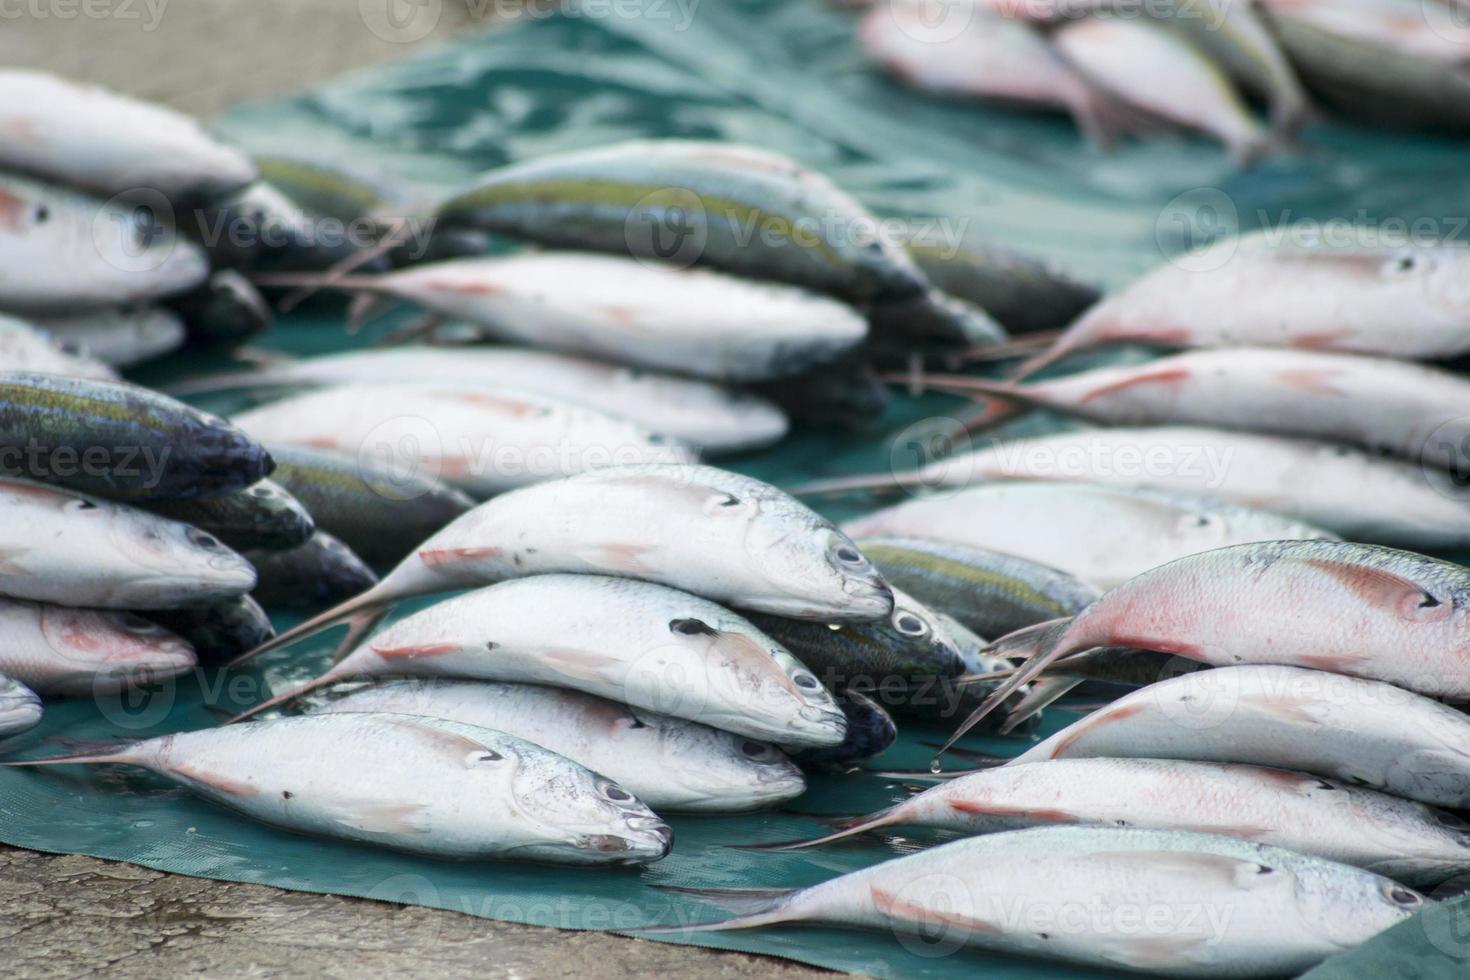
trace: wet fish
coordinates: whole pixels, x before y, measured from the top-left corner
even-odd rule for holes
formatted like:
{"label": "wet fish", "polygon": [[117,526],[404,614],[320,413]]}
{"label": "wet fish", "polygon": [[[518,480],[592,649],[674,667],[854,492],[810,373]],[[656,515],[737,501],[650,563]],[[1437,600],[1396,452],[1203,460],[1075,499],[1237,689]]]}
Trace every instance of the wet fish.
{"label": "wet fish", "polygon": [[230,659],[273,638],[276,634],[269,617],[256,600],[246,594],[236,598],[203,606],[194,606],[177,609],[139,612],[143,617],[157,623],[186,641],[203,662],[217,662]]}
{"label": "wet fish", "polygon": [[257,391],[353,384],[430,383],[498,389],[507,387],[574,402],[664,433],[707,452],[737,452],[763,447],[781,440],[789,428],[785,414],[767,400],[698,380],[640,370],[554,352],[510,347],[456,348],[405,346],[384,349],[358,350],[269,365],[260,370],[206,376],[170,389],[187,394],[242,389]]}
{"label": "wet fish", "polygon": [[916,296],[926,288],[925,280],[900,247],[886,238],[882,226],[862,205],[825,177],[780,154],[734,143],[666,139],[623,142],[582,151],[552,155],[491,171],[440,204],[435,215],[444,226],[462,225],[518,236],[553,246],[611,252],[685,264],[695,261],[753,279],[789,283],[859,303]]}
{"label": "wet fish", "polygon": [[[417,265],[380,276],[349,276],[330,283],[334,287],[411,302],[442,316],[466,319],[488,328],[496,339],[638,366],[726,381],[757,381],[789,376],[836,358],[860,345],[868,333],[864,316],[837,300],[790,285],[741,279],[714,270],[678,268],[630,258],[586,252],[547,251]],[[306,276],[262,279],[272,285],[326,285],[326,280]]]}
{"label": "wet fish", "polygon": [[9,766],[116,764],[142,767],[251,818],[294,831],[361,842],[439,857],[467,859],[509,858],[573,864],[642,864],[664,857],[672,842],[672,831],[650,810],[622,787],[553,752],[504,733],[450,721],[399,714],[345,713],[291,718],[174,734],[71,756],[3,763]]}
{"label": "wet fish", "polygon": [[0,314],[0,371],[27,371],[105,381],[116,381],[120,378],[108,365],[85,354],[67,351],[48,333],[22,319]]}
{"label": "wet fish", "polygon": [[1167,262],[1129,286],[1110,294],[1081,317],[1048,352],[1022,366],[1021,377],[1084,350],[1124,343],[1180,348],[1256,346],[1371,354],[1421,360],[1446,358],[1470,351],[1470,249],[1453,242],[1405,244],[1365,227],[1324,235],[1300,229],[1277,230],[1224,239]]}
{"label": "wet fish", "polygon": [[[734,919],[667,931],[706,931],[803,922],[923,934],[927,949],[939,942],[1172,976],[1274,976],[1300,973],[1328,956],[1353,947],[1426,906],[1419,893],[1371,872],[1273,847],[1211,834],[1125,829],[1060,827],[1020,830],[966,839],[878,864],[805,889],[683,890],[738,912]],[[1154,928],[1139,930],[1136,918],[1087,914],[1087,908],[1113,909],[1148,908]],[[1078,904],[1058,898],[1059,882]]]}
{"label": "wet fish", "polygon": [[[330,224],[319,215],[308,214],[295,200],[264,179],[227,198],[216,200],[181,219],[182,227],[206,248],[214,268],[270,272],[323,271],[354,256],[377,239],[378,226],[374,221],[355,225],[339,219]],[[385,256],[366,261],[362,268],[380,272],[389,267]]]}
{"label": "wet fish", "polygon": [[615,781],[645,803],[658,810],[720,813],[739,812],[771,806],[794,798],[805,791],[805,781],[797,767],[773,746],[691,722],[637,709],[577,691],[526,684],[431,679],[393,681],[359,690],[314,709],[315,714],[346,712],[393,712],[428,716],[495,729],[547,748]]}
{"label": "wet fish", "polygon": [[181,319],[172,311],[162,307],[142,306],[84,311],[76,313],[34,317],[33,321],[62,343],[114,367],[125,368],[166,355],[182,347],[186,339],[186,329]]}
{"label": "wet fish", "polygon": [[1005,343],[1008,334],[989,312],[969,301],[951,296],[938,289],[931,289],[918,297],[875,303],[868,308],[868,318],[875,347],[903,353],[932,349],[988,347]]}
{"label": "wet fish", "polygon": [[381,465],[370,458],[271,442],[267,447],[278,465],[271,478],[298,499],[309,512],[318,528],[337,538],[370,565],[393,564],[403,560],[420,543],[475,506],[475,501],[462,492],[425,474],[407,472],[397,467]]}
{"label": "wet fish", "polygon": [[224,420],[139,386],[18,371],[0,372],[0,469],[11,474],[110,497],[135,500],[184,499],[227,493],[249,486],[269,474],[275,464],[263,448],[240,430]]}
{"label": "wet fish", "polygon": [[1281,541],[1236,546],[1183,558],[1142,574],[1105,594],[1076,617],[1028,628],[995,643],[994,653],[1030,656],[1023,669],[997,689],[971,717],[983,717],[1007,690],[1027,681],[1063,656],[1102,646],[1129,646],[1173,654],[1219,666],[1258,663],[1305,667],[1381,681],[1434,697],[1470,699],[1470,676],[1459,634],[1466,616],[1463,597],[1470,594],[1470,571],[1448,562],[1390,548],[1345,542]]}
{"label": "wet fish", "polygon": [[480,586],[516,576],[561,572],[620,575],[683,589],[734,607],[825,622],[873,620],[893,610],[892,592],[853,543],[823,518],[777,488],[757,480],[710,467],[644,466],[609,468],[504,494],[470,511],[427,540],[371,590],[283,635],[255,652],[281,646],[338,624],[347,624],[358,638],[392,605],[408,597]]}
{"label": "wet fish", "polygon": [[342,602],[375,586],[379,577],[344,542],[319,529],[306,543],[287,551],[252,552],[247,556],[259,572],[259,581],[252,593],[261,604],[273,608],[314,611]]}
{"label": "wet fish", "polygon": [[906,248],[930,281],[947,293],[980,306],[1011,332],[1047,331],[1065,328],[1101,296],[1096,288],[1079,282],[1048,262],[1014,252],[1007,247],[970,236],[955,244],[911,240]]}
{"label": "wet fish", "polygon": [[[318,678],[275,697],[239,717],[246,717],[343,679],[392,675],[442,676],[565,687],[750,737],[796,746],[832,746],[845,736],[845,720],[817,678],[787,651],[746,620],[708,600],[652,583],[590,575],[541,575],[499,583],[440,602],[374,634]],[[544,610],[546,616],[526,617],[527,609]]]}
{"label": "wet fish", "polygon": [[931,0],[895,0],[877,5],[861,22],[857,34],[866,52],[899,81],[908,86],[942,96],[985,99],[1068,112],[1084,135],[1096,145],[1105,146],[1114,141],[1121,124],[1115,106],[1048,45],[1046,38],[1027,23],[992,16],[981,4],[946,2],[942,7]]}
{"label": "wet fish", "polygon": [[1331,533],[1272,513],[1205,498],[1137,488],[1087,483],[1038,483],[1017,481],[943,491],[910,500],[849,521],[842,529],[857,540],[879,537],[918,538],[1005,553],[1061,570],[1098,589],[1109,589],[1143,572],[1180,557],[1232,545],[1293,538],[1332,539]]}
{"label": "wet fish", "polygon": [[192,289],[206,278],[209,266],[203,252],[162,222],[147,205],[95,199],[71,190],[8,173],[0,173],[0,308],[30,314],[69,312],[84,308],[142,302]]}
{"label": "wet fish", "polygon": [[1056,759],[1099,757],[1184,759],[1202,762],[1236,762],[1303,771],[1438,806],[1463,809],[1470,805],[1470,716],[1431,699],[1382,682],[1321,671],[1278,665],[1245,665],[1204,671],[1166,679],[1131,693],[1063,729],[1015,758],[1016,765]]}
{"label": "wet fish", "polygon": [[1251,163],[1271,149],[1272,137],[1242,101],[1229,77],[1188,39],[1164,25],[1134,18],[1098,16],[1071,22],[1059,28],[1050,38],[1055,47],[1088,81],[1123,100],[1188,129],[1206,132],[1224,143],[1237,164]]}
{"label": "wet fish", "polygon": [[205,531],[237,551],[290,549],[305,543],[314,534],[315,526],[311,515],[300,501],[273,480],[263,480],[233,493],[201,499],[148,502],[142,505],[146,510]]}
{"label": "wet fish", "polygon": [[0,69],[0,165],[21,169],[96,192],[105,197],[148,188],[174,200],[193,200],[228,193],[255,180],[255,169],[246,156],[209,135],[195,120],[160,105],[140,101],[100,87],[74,82],[49,73],[14,68]]}
{"label": "wet fish", "polygon": [[877,374],[864,357],[851,355],[837,361],[814,368],[800,376],[799,382],[775,381],[755,385],[752,390],[759,396],[773,401],[794,420],[808,426],[830,427],[859,432],[870,430],[884,415],[890,403],[889,391]]}
{"label": "wet fish", "polygon": [[1470,825],[1447,812],[1380,793],[1280,769],[1160,759],[1079,758],[1008,766],[956,778],[879,812],[849,821],[841,830],[817,839],[771,848],[784,850],[815,845],[886,827],[921,826],[972,835],[1055,824],[1194,831],[1243,839],[1366,869],[1415,886],[1431,886],[1470,868]]}
{"label": "wet fish", "polygon": [[157,624],[129,612],[72,608],[0,597],[0,625],[6,642],[0,649],[0,675],[18,681],[43,697],[107,695],[191,672],[198,662],[190,644]]}
{"label": "wet fish", "polygon": [[255,286],[236,270],[223,269],[213,273],[205,283],[194,291],[172,298],[168,304],[185,322],[189,346],[206,349],[224,349],[236,347],[273,326],[274,314]]}
{"label": "wet fish", "polygon": [[922,538],[878,537],[857,540],[858,546],[892,585],[907,592],[932,609],[951,615],[980,636],[999,637],[1040,622],[1077,614],[1099,595],[1097,590],[1074,576],[1036,562],[995,551]]}
{"label": "wet fish", "polygon": [[488,389],[471,386],[362,384],[340,386],[289,397],[233,416],[236,426],[265,442],[285,443],[361,455],[440,478],[481,498],[538,482],[610,466],[692,461],[692,452],[671,438],[577,404],[513,389]]}
{"label": "wet fish", "polygon": [[43,707],[39,696],[18,681],[0,675],[0,738],[6,738],[29,730],[39,724],[43,714]]}
{"label": "wet fish", "polygon": [[36,483],[5,480],[0,481],[0,509],[7,517],[0,525],[0,595],[73,606],[116,609],[167,608],[208,603],[249,592],[257,580],[251,564],[202,531],[134,508]]}
{"label": "wet fish", "polygon": [[801,766],[826,771],[844,771],[852,768],[855,763],[878,756],[896,742],[898,730],[893,718],[876,701],[851,689],[833,693],[834,702],[844,715],[846,722],[846,734],[840,745],[824,748],[806,748],[793,751],[791,755]]}
{"label": "wet fish", "polygon": [[1470,30],[1462,9],[1411,0],[1264,0],[1263,11],[1304,78],[1318,95],[1346,114],[1387,125],[1443,128],[1464,131],[1470,124],[1470,57],[1467,53]]}
{"label": "wet fish", "polygon": [[1462,444],[1470,435],[1470,381],[1455,373],[1389,359],[1305,351],[1240,348],[1185,352],[1138,365],[1100,368],[1042,381],[1018,384],[960,377],[941,378],[925,382],[946,391],[1002,400],[987,413],[993,423],[1028,407],[1040,407],[1098,423],[1122,425],[1188,424],[1318,438],[1350,443],[1432,466],[1455,470],[1466,462]]}
{"label": "wet fish", "polygon": [[962,486],[993,480],[1096,482],[1213,497],[1270,511],[1354,539],[1435,550],[1470,544],[1470,507],[1464,492],[1450,477],[1404,461],[1388,459],[1333,443],[1181,425],[1070,431],[1032,438],[991,441],[988,447],[938,460],[914,474],[839,480],[798,489],[803,492],[891,485]]}
{"label": "wet fish", "polygon": [[254,158],[262,180],[309,215],[332,218],[345,226],[407,205],[415,197],[411,191],[380,174],[369,174],[340,162],[268,153]]}

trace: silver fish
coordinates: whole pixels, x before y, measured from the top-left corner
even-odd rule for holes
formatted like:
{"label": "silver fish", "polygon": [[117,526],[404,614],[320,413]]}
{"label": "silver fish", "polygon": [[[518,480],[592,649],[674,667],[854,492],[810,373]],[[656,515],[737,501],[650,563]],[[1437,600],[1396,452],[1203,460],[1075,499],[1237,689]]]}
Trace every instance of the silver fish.
{"label": "silver fish", "polygon": [[295,396],[238,414],[232,420],[238,427],[263,441],[306,446],[389,460],[416,472],[428,472],[480,497],[555,478],[608,466],[691,461],[691,451],[671,438],[577,404],[513,389],[488,389],[453,385],[365,384],[334,387]]}
{"label": "silver fish", "polygon": [[[831,746],[843,741],[845,720],[817,678],[784,649],[745,620],[710,601],[653,583],[591,575],[541,575],[504,582],[445,600],[393,624],[368,638],[323,674],[250,710],[241,719],[343,679],[392,675],[441,676],[565,687],[743,735],[793,746]],[[547,611],[546,618],[524,616],[527,608]]]}
{"label": "silver fish", "polygon": [[210,136],[193,119],[160,105],[144,102],[99,87],[77,83],[48,73],[13,68],[0,70],[0,164],[91,190],[105,197],[143,189],[155,190],[174,200],[189,200],[224,194],[241,188],[256,178],[255,168],[245,155]]}
{"label": "silver fish", "polygon": [[953,779],[875,814],[846,822],[842,830],[814,840],[762,849],[785,850],[825,843],[887,826],[922,826],[970,835],[1056,824],[1198,831],[1248,840],[1359,867],[1416,886],[1431,886],[1470,869],[1470,825],[1449,813],[1374,791],[1331,782],[1302,773],[1262,767],[1154,759],[1079,758],[1006,766]]}
{"label": "silver fish", "polygon": [[1111,588],[1143,572],[1180,557],[1231,545],[1292,538],[1334,539],[1331,533],[1275,514],[1205,498],[1151,490],[1086,483],[1034,483],[1020,481],[977,486],[922,496],[846,522],[842,529],[856,539],[889,536],[911,537],[1001,552],[1067,572],[1098,589]]}
{"label": "silver fish", "polygon": [[1304,771],[1430,804],[1460,809],[1470,807],[1470,716],[1436,701],[1386,683],[1315,670],[1275,665],[1247,665],[1196,672],[1163,680],[1133,692],[1065,728],[1016,757],[1015,764],[1088,757],[1159,758],[1242,763]]}
{"label": "silver fish", "polygon": [[962,945],[1075,962],[1111,970],[1134,970],[1174,977],[1231,977],[1293,975],[1340,951],[1352,948],[1425,907],[1424,896],[1371,872],[1278,848],[1211,834],[1142,830],[1063,827],[1013,831],[962,840],[882,863],[804,889],[760,890],[684,890],[737,911],[735,919],[666,931],[707,931],[801,922],[922,934],[926,950]]}
{"label": "silver fish", "polygon": [[1008,690],[1031,679],[1060,657],[1098,647],[1127,646],[1169,653],[1219,666],[1259,663],[1306,667],[1381,681],[1434,697],[1470,699],[1470,679],[1462,637],[1469,615],[1470,571],[1452,563],[1394,549],[1346,542],[1280,541],[1236,546],[1183,558],[1145,573],[1105,594],[1076,617],[1025,629],[995,643],[994,653],[1030,656],[1022,670],[1001,685],[971,717],[982,719]]}
{"label": "silver fish", "polygon": [[665,857],[672,843],[672,831],[628,791],[568,759],[512,735],[451,721],[400,714],[345,713],[291,718],[174,734],[71,756],[3,763],[8,766],[118,764],[142,767],[251,818],[294,831],[361,842],[439,857],[467,859],[508,858],[572,864],[642,864]]}
{"label": "silver fish", "polygon": [[621,575],[683,589],[731,606],[826,622],[874,620],[888,615],[894,606],[891,590],[848,538],[820,516],[770,484],[710,467],[643,466],[611,468],[503,494],[464,515],[424,542],[374,588],[284,634],[255,653],[282,646],[342,622],[359,638],[393,604],[408,597],[480,586],[521,575],[563,572]]}
{"label": "silver fish", "polygon": [[263,278],[268,285],[326,285],[412,302],[442,316],[468,320],[487,328],[496,339],[654,369],[726,381],[750,382],[790,376],[835,359],[860,345],[869,333],[866,320],[856,310],[832,298],[791,285],[748,280],[707,269],[686,269],[613,255],[550,251],[422,264],[375,277],[353,276],[329,281],[309,276]]}
{"label": "silver fish", "polygon": [[806,790],[801,771],[774,747],[699,724],[633,708],[577,691],[535,685],[431,679],[394,681],[356,691],[314,709],[314,713],[359,712],[393,712],[428,716],[492,728],[540,745],[608,777],[658,811],[739,812],[771,806],[795,798]]}
{"label": "silver fish", "polygon": [[75,606],[117,609],[160,609],[211,603],[251,591],[257,579],[250,564],[209,535],[188,526],[126,506],[43,485],[9,480],[0,482],[0,508],[7,517],[0,525],[0,595]]}
{"label": "silver fish", "polygon": [[176,313],[163,307],[151,306],[135,306],[120,308],[106,308],[72,313],[36,316],[32,320],[62,343],[113,367],[126,368],[172,353],[182,347],[186,338],[186,327]]}
{"label": "silver fish", "polygon": [[28,730],[38,725],[44,713],[41,699],[21,682],[0,675],[0,738],[6,738]]}
{"label": "silver fish", "polygon": [[49,334],[23,320],[0,314],[0,371],[23,371],[62,375],[104,381],[119,381],[119,377],[107,364],[81,353],[68,352]]}
{"label": "silver fish", "polygon": [[6,640],[0,651],[0,675],[20,681],[42,696],[89,696],[113,693],[187,673],[198,665],[192,647],[173,633],[137,615],[120,611],[81,609],[10,599],[0,599],[0,629]]}
{"label": "silver fish", "polygon": [[706,452],[740,452],[769,445],[783,438],[789,426],[785,414],[768,400],[702,381],[630,368],[555,352],[508,347],[452,349],[407,346],[388,349],[358,350],[269,365],[261,370],[208,376],[169,389],[183,395],[234,389],[302,388],[339,385],[419,383],[518,389],[581,404],[664,433]]}
{"label": "silver fish", "polygon": [[1004,246],[968,235],[957,244],[915,240],[905,245],[924,273],[941,290],[986,309],[1006,330],[1024,332],[1063,329],[1100,298],[1096,288],[1079,282],[1048,262],[1015,252]]}
{"label": "silver fish", "polygon": [[104,202],[64,188],[0,172],[0,308],[27,313],[68,312],[85,308],[139,302],[189,290],[203,282],[208,273],[208,263],[201,250],[164,224],[147,208],[116,201]]}

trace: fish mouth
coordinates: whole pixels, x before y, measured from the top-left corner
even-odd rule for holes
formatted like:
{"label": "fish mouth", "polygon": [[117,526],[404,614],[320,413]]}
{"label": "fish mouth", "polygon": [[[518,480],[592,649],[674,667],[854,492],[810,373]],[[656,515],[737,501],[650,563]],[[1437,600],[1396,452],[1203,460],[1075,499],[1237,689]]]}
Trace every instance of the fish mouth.
{"label": "fish mouth", "polygon": [[579,850],[610,856],[618,863],[629,864],[644,864],[660,860],[669,854],[673,846],[674,834],[672,828],[655,816],[630,818],[626,823],[621,834],[587,834],[578,839]]}
{"label": "fish mouth", "polygon": [[802,748],[829,748],[840,744],[845,740],[847,732],[847,718],[839,708],[813,704],[801,706],[797,713],[798,717],[788,722],[785,730],[776,741],[781,745]]}
{"label": "fish mouth", "polygon": [[895,604],[895,600],[891,587],[878,576],[857,577],[849,576],[843,581],[843,591],[848,596],[847,611],[850,618],[861,621],[870,621],[884,618],[892,614]]}
{"label": "fish mouth", "polygon": [[256,575],[253,567],[240,558],[233,561],[215,558],[195,576],[162,575],[127,583],[117,589],[114,598],[118,607],[139,609],[160,608],[193,604],[200,599],[230,598],[250,592],[256,586]]}
{"label": "fish mouth", "polygon": [[33,728],[41,721],[43,714],[42,703],[38,697],[26,698],[17,697],[0,703],[0,737],[10,736]]}

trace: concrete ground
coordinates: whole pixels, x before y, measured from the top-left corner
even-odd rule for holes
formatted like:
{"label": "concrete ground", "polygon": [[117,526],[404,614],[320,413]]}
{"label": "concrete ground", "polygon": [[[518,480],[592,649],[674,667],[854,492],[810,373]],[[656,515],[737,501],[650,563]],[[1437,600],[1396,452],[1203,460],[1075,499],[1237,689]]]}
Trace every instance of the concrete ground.
{"label": "concrete ground", "polygon": [[[369,978],[420,974],[451,978],[617,978],[659,975],[800,980],[831,974],[771,959],[605,936],[502,923],[448,912],[184,877],[92,858],[46,855],[0,847],[0,973],[17,980],[104,976],[112,980],[183,976],[212,978],[295,976]],[[0,5],[0,65],[37,67],[108,85],[207,118],[240,101],[265,99],[292,92],[348,70],[403,56],[480,23],[508,0],[27,0]]]}

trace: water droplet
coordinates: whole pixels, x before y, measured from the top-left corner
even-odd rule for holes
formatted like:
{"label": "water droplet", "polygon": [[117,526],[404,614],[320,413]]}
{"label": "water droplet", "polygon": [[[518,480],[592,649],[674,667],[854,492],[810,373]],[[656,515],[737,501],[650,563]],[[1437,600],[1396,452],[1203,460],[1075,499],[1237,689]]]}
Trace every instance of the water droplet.
{"label": "water droplet", "polygon": [[929,769],[932,774],[940,774],[942,771],[942,767],[940,759],[937,755],[931,761]]}

